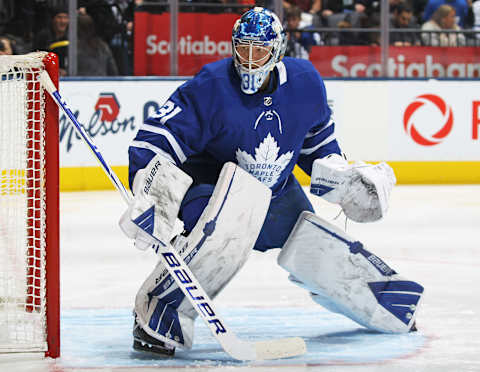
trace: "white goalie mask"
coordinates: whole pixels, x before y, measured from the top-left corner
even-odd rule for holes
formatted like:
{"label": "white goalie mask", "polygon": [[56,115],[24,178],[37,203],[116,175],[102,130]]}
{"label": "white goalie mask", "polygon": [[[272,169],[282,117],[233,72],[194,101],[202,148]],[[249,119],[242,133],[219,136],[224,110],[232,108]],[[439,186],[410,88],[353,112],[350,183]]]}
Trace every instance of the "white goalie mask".
{"label": "white goalie mask", "polygon": [[274,13],[266,9],[260,7],[256,7],[243,14],[241,18],[235,22],[232,32],[232,41],[233,59],[235,68],[241,79],[241,90],[247,94],[254,94],[260,89],[274,67],[276,63],[280,61],[284,54],[286,46],[286,36],[280,21]]}

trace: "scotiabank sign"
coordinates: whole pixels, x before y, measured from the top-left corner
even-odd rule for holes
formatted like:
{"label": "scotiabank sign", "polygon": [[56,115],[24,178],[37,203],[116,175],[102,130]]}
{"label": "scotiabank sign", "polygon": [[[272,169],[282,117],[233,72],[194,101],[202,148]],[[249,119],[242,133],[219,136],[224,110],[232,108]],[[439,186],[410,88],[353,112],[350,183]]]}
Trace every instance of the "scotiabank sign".
{"label": "scotiabank sign", "polygon": [[[237,14],[178,13],[178,75],[195,75],[203,65],[226,57],[231,55],[231,32],[234,22],[239,18]],[[134,49],[134,75],[170,75],[170,13],[152,14],[145,12],[135,12]]]}
{"label": "scotiabank sign", "polygon": [[[480,78],[480,57],[479,48],[469,47],[448,48],[444,47],[390,47],[389,54],[388,67],[390,77],[396,77],[400,78],[407,77],[421,78],[425,77]],[[322,76],[327,77],[381,77],[381,51],[379,47],[358,46],[344,47],[322,47],[318,46],[311,49],[310,59]]]}
{"label": "scotiabank sign", "polygon": [[[184,76],[196,74],[203,65],[231,55],[231,31],[238,14],[178,13],[178,75]],[[469,47],[448,48],[444,47],[390,47],[389,54],[388,69],[391,77],[441,77],[480,78],[480,57],[479,48]],[[143,12],[135,12],[134,49],[134,75],[156,75],[161,76],[170,75],[170,13],[154,14]],[[361,46],[338,46],[334,47],[316,46],[311,49],[310,60],[323,77],[381,77],[381,51],[379,47]]]}

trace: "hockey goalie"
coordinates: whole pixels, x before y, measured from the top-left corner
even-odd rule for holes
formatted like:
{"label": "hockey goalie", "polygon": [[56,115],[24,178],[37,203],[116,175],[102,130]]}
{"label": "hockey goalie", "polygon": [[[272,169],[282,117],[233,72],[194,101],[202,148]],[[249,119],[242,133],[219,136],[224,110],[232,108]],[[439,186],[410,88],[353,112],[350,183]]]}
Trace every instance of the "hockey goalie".
{"label": "hockey goalie", "polygon": [[[268,10],[256,7],[243,14],[232,29],[232,57],[206,65],[195,77],[179,87],[159,109],[143,123],[129,148],[129,182],[136,199],[120,219],[121,228],[140,250],[153,245],[151,235],[170,242],[191,270],[210,297],[214,298],[235,275],[246,261],[252,249],[260,251],[281,248],[277,263],[290,273],[290,280],[309,293],[315,302],[331,311],[342,314],[363,326],[379,332],[403,333],[415,330],[415,320],[423,289],[421,285],[400,275],[353,237],[319,217],[292,172],[296,164],[311,176],[310,192],[340,206],[347,217],[361,223],[377,221],[387,213],[390,193],[396,181],[392,169],[386,164],[349,163],[344,158],[336,138],[335,127],[322,78],[308,61],[285,57],[286,36],[278,17]],[[134,349],[172,356],[176,347],[188,349],[192,347],[194,323],[197,313],[162,264],[158,263],[141,287],[135,299],[133,341]],[[184,232],[172,238],[176,219],[183,221]]]}

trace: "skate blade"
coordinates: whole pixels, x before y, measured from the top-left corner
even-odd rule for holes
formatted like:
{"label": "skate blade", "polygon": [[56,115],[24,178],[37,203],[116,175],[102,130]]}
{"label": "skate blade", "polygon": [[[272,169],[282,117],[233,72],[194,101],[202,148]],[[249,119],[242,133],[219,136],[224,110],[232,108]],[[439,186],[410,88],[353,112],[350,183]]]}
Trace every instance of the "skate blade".
{"label": "skate blade", "polygon": [[137,351],[149,353],[153,355],[167,358],[169,357],[173,357],[175,352],[175,348],[170,349],[161,347],[162,346],[153,345],[137,339],[134,339],[133,345],[133,349]]}

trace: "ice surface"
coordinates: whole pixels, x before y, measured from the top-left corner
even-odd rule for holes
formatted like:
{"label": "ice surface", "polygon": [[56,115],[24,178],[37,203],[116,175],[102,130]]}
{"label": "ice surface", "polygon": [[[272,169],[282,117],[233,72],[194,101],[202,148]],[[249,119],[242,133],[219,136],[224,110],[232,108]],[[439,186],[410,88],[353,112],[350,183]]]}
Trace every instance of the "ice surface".
{"label": "ice surface", "polygon": [[[347,231],[364,243],[366,248],[380,257],[403,276],[421,283],[425,288],[425,298],[417,320],[419,333],[398,336],[373,333],[338,315],[329,313],[313,303],[306,292],[288,282],[286,273],[276,265],[276,250],[263,254],[255,252],[246,265],[215,301],[227,323],[242,339],[261,340],[278,337],[299,336],[305,338],[309,351],[305,356],[277,361],[249,363],[235,362],[224,353],[199,319],[196,324],[195,346],[191,352],[179,351],[175,359],[163,360],[140,355],[131,350],[131,310],[136,290],[153,267],[155,259],[152,253],[135,250],[118,228],[117,221],[124,208],[121,197],[114,192],[65,193],[61,195],[61,229],[62,357],[54,361],[31,359],[25,356],[0,357],[0,371],[44,372],[49,371],[165,371],[183,369],[190,371],[322,371],[480,371],[480,295],[476,284],[480,282],[480,186],[399,186],[393,190],[390,212],[384,220],[371,224],[347,223]],[[339,208],[312,196],[317,213],[331,221],[338,213]],[[334,221],[340,226],[344,225],[343,216]]]}

